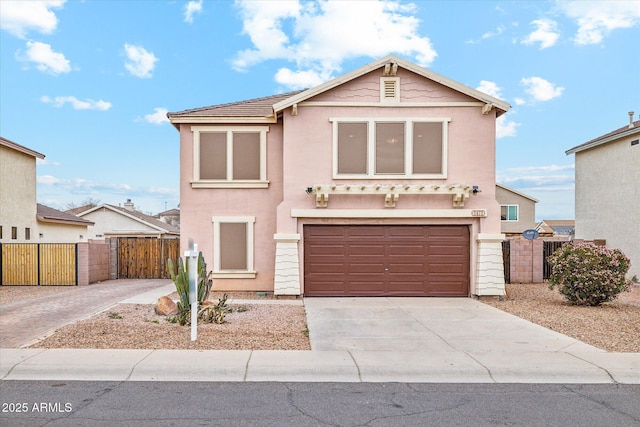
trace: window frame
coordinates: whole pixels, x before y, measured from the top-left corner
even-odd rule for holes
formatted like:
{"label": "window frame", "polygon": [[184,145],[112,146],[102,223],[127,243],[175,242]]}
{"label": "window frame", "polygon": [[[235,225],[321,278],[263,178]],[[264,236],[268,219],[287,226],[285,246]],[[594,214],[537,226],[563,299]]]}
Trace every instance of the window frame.
{"label": "window frame", "polygon": [[[518,222],[519,220],[519,205],[515,204],[502,204],[500,205],[501,213],[501,222]],[[511,207],[515,207],[515,215],[516,219],[509,219],[509,208]],[[507,217],[506,219],[502,219],[502,210],[503,206],[507,208]]]}
{"label": "window frame", "polygon": [[[448,130],[451,117],[387,117],[365,118],[348,117],[346,118],[329,118],[332,125],[332,159],[333,163],[332,172],[333,179],[379,179],[383,180],[398,179],[447,179],[448,149]],[[367,123],[367,171],[364,175],[351,173],[347,174],[339,173],[338,168],[338,127],[340,123]],[[375,170],[376,152],[375,128],[377,123],[404,123],[404,142],[405,146],[404,173],[392,174],[377,174]],[[420,122],[427,123],[442,123],[442,144],[441,173],[413,173],[413,125]]]}
{"label": "window frame", "polygon": [[[255,216],[215,216],[212,218],[213,228],[213,265],[212,278],[255,278],[257,273],[254,268],[254,232]],[[246,224],[246,245],[247,251],[246,256],[247,266],[247,270],[224,270],[220,268],[221,260],[220,224],[224,223],[242,223]]]}
{"label": "window frame", "polygon": [[[268,188],[269,182],[267,179],[267,133],[269,130],[269,126],[192,126],[191,130],[193,133],[193,179],[191,183],[192,188]],[[260,168],[258,180],[243,180],[233,179],[233,133],[255,133],[259,134]],[[226,161],[227,171],[227,175],[226,179],[204,179],[200,178],[200,135],[203,133],[226,133],[226,144],[227,157]]]}

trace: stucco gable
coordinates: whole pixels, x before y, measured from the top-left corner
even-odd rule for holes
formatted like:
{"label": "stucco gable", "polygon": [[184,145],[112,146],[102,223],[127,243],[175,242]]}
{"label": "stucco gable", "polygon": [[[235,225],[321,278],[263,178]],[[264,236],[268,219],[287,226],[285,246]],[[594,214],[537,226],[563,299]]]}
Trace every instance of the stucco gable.
{"label": "stucco gable", "polygon": [[[428,79],[409,70],[399,68],[395,76],[399,82],[399,102],[404,103],[422,103],[435,102],[439,103],[454,102],[477,102],[478,100],[464,93],[460,92],[433,80]],[[332,102],[373,103],[378,104],[380,100],[380,80],[382,76],[380,68],[353,79],[303,101],[303,105],[310,102]]]}
{"label": "stucco gable", "polygon": [[485,103],[487,107],[496,108],[498,116],[508,111],[510,107],[508,103],[436,73],[393,55],[387,56],[327,82],[310,89],[301,92],[273,105],[273,107],[276,113],[302,102],[307,101],[315,97],[320,100],[319,95],[373,72],[386,69],[387,65],[391,68],[397,65],[397,69],[394,74],[400,73],[404,73],[403,69],[461,94],[473,100]]}
{"label": "stucco gable", "polygon": [[535,203],[539,203],[539,200],[532,197],[516,190],[506,186],[502,184],[496,183],[496,187],[505,191],[506,192],[511,193],[516,195],[527,199]]}

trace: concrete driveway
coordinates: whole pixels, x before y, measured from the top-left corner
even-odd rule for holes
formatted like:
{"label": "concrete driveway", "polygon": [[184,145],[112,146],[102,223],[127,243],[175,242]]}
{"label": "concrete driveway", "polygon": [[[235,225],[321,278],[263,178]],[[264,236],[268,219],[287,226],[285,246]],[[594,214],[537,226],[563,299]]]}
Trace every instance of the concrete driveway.
{"label": "concrete driveway", "polygon": [[414,298],[388,297],[368,298],[364,297],[326,298],[304,298],[312,351],[342,350],[429,352],[459,352],[472,353],[495,352],[554,352],[570,350],[584,352],[603,352],[594,347],[502,311],[470,298]]}

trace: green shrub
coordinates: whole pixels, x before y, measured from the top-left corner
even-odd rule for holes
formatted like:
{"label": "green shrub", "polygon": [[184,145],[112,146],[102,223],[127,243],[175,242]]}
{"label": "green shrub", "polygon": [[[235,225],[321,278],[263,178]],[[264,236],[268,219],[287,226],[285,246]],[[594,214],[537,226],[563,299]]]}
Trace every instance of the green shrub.
{"label": "green shrub", "polygon": [[228,297],[226,292],[221,299],[219,299],[218,303],[214,305],[207,305],[199,309],[198,316],[201,319],[205,322],[210,323],[215,323],[220,324],[225,323],[225,315],[233,310],[226,304]]}
{"label": "green shrub", "polygon": [[629,259],[619,249],[611,249],[589,243],[573,243],[568,244],[557,250],[547,259],[551,267],[551,275],[549,281],[549,288],[553,289],[557,286],[560,293],[571,303],[577,305],[597,306],[605,302],[611,301],[616,298],[618,294],[629,289],[631,281],[626,278],[630,263]]}

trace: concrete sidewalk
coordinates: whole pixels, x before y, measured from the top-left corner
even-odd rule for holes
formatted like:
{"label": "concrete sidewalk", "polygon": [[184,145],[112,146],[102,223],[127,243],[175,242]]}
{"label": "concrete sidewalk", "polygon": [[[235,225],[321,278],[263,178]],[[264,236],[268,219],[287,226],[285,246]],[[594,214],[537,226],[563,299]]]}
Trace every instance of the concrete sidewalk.
{"label": "concrete sidewalk", "polygon": [[423,382],[446,383],[607,383],[640,384],[640,355],[631,353],[579,352],[531,352],[515,354],[507,353],[498,354],[457,352],[439,353],[379,351],[242,351],[146,350],[0,349],[0,379],[5,380],[52,380],[61,381],[82,380],[101,381],[236,381],[317,382]]}
{"label": "concrete sidewalk", "polygon": [[[0,380],[211,381],[347,382],[519,383],[613,383],[640,384],[640,353],[608,353],[471,299],[359,298],[305,298],[312,351],[133,350],[53,349],[0,349]],[[159,296],[172,292],[172,284],[123,299],[120,303],[154,303]],[[273,303],[302,304],[301,300],[270,301]]]}

